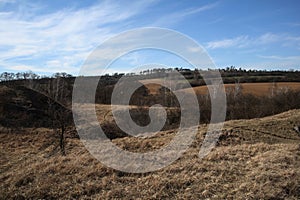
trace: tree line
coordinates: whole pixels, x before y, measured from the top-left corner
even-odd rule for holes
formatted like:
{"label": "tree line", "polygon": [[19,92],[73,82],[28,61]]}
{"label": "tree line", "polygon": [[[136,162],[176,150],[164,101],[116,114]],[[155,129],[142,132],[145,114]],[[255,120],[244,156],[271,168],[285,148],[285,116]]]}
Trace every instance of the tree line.
{"label": "tree line", "polygon": [[35,73],[31,71],[27,71],[25,72],[19,72],[15,73],[11,72],[4,72],[0,74],[0,82],[5,81],[22,80],[34,80],[48,78],[56,78],[60,77],[67,78],[73,77],[74,76],[65,72],[57,72],[53,74],[50,76],[42,75],[42,76]]}
{"label": "tree line", "polygon": [[[256,77],[272,77],[279,78],[281,77],[288,78],[295,81],[295,80],[300,81],[300,71],[291,69],[289,70],[270,70],[272,71],[262,70],[248,69],[238,68],[234,66],[230,66],[223,69],[219,68],[220,69],[211,69],[209,68],[204,70],[198,68],[192,69],[179,67],[159,68],[148,69],[141,71],[138,73],[113,73],[112,75],[106,74],[101,77],[111,77],[134,76],[141,76],[141,78],[146,74],[148,78],[153,76],[154,78],[171,72],[176,71],[180,73],[187,79],[193,79],[198,80],[202,79],[201,73],[208,71],[219,71],[224,80],[230,81],[232,78],[241,79],[241,77],[248,78],[255,76],[257,81],[261,81]],[[19,72],[15,73],[11,72],[4,72],[0,74],[0,82],[2,81],[23,80],[51,78],[59,78],[57,77],[69,78],[74,77],[73,75],[65,72],[56,72],[50,76],[44,75],[39,75],[30,70],[25,72]]]}

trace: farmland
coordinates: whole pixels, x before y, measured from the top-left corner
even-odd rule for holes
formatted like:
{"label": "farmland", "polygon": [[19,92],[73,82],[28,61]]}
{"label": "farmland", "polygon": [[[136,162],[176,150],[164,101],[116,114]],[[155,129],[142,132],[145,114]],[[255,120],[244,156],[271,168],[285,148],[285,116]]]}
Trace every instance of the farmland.
{"label": "farmland", "polygon": [[[275,90],[281,90],[283,91],[287,89],[294,90],[300,90],[300,83],[298,82],[280,82],[278,83],[249,83],[229,84],[224,84],[224,87],[227,92],[232,91],[234,91],[238,86],[241,89],[243,94],[251,94],[256,96],[260,96],[271,95],[272,91],[272,89]],[[208,94],[208,90],[207,86],[199,86],[193,88],[196,94],[204,94],[202,95]],[[187,90],[187,91],[191,90],[190,88],[185,90]]]}

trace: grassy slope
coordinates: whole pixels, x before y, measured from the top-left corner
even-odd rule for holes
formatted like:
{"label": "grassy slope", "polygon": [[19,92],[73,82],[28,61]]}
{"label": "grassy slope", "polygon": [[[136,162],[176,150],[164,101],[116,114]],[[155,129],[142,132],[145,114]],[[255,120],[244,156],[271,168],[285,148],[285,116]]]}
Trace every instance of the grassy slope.
{"label": "grassy slope", "polygon": [[[300,110],[293,110],[282,114],[261,119],[230,121],[225,123],[224,132],[220,139],[218,146],[203,160],[199,160],[197,156],[206,128],[205,126],[199,127],[199,132],[195,141],[183,157],[171,165],[159,171],[145,174],[128,174],[116,171],[105,167],[90,155],[84,148],[78,139],[67,138],[66,152],[67,156],[60,156],[58,151],[55,147],[59,141],[53,137],[53,132],[46,129],[31,129],[21,130],[22,134],[11,133],[7,134],[3,128],[0,135],[0,199],[14,198],[44,198],[48,199],[55,198],[76,198],[87,199],[92,198],[109,199],[114,198],[145,199],[177,198],[200,199],[209,198],[213,199],[232,198],[236,199],[255,198],[269,199],[274,198],[300,199],[300,137],[292,129],[293,125],[299,123]],[[114,143],[127,150],[135,151],[156,149],[167,143],[174,136],[174,131],[161,132],[155,137],[141,140],[130,138],[115,139]]]}

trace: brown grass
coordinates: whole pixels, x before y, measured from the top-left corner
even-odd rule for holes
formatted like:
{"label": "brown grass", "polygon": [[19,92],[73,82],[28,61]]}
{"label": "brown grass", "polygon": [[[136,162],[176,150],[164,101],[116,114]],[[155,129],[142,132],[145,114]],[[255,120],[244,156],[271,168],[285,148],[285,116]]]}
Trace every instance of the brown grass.
{"label": "brown grass", "polygon": [[[271,83],[241,83],[242,88],[242,92],[245,94],[251,94],[257,96],[263,96],[267,94],[270,94],[270,90],[273,86],[274,88],[274,83],[270,82]],[[164,80],[165,79],[147,79],[145,80],[141,80],[140,82],[146,85],[146,86],[149,90],[150,94],[158,94],[159,89]],[[287,89],[296,90],[300,90],[300,83],[298,82],[279,82],[275,84],[277,90],[284,89],[289,88]],[[207,86],[200,86],[196,87],[193,87],[193,91],[194,90],[196,94],[207,94],[208,90]],[[236,84],[224,84],[226,91],[233,90],[235,89]],[[190,91],[191,91],[191,88],[188,88],[183,90]],[[153,84],[153,82],[157,83],[158,84]]]}
{"label": "brown grass", "polygon": [[159,93],[159,90],[162,86],[164,84],[168,85],[169,84],[174,83],[174,86],[179,83],[182,82],[181,80],[173,81],[170,82],[170,80],[165,78],[157,78],[155,79],[148,79],[138,81],[145,85],[148,90],[149,90],[149,94],[155,95]]}
{"label": "brown grass", "polygon": [[[262,96],[271,94],[271,88],[275,86],[274,85],[273,83],[241,83],[242,91],[243,94],[251,94],[257,96]],[[300,90],[300,83],[296,82],[278,82],[280,83],[276,83],[277,90],[283,89],[283,90],[287,88],[293,90]],[[207,86],[199,86],[193,88],[196,94],[206,94],[208,93],[208,89]],[[226,91],[233,90],[235,89],[236,85],[237,84],[224,84]],[[190,91],[191,89],[190,87],[189,89],[185,89],[186,91]]]}
{"label": "brown grass", "polygon": [[[239,120],[226,122],[223,132],[217,147],[203,160],[199,160],[197,156],[206,131],[206,125],[200,126],[196,139],[184,156],[169,166],[159,171],[143,174],[128,174],[105,167],[90,155],[78,139],[67,138],[66,150],[67,156],[61,156],[55,148],[58,142],[51,131],[47,129],[24,129],[19,133],[7,133],[8,129],[0,128],[0,199],[95,199],[194,199],[300,199],[300,137],[291,129],[295,124],[299,124],[300,110],[293,110],[282,114],[261,119],[245,120]],[[147,139],[139,140],[132,138],[123,138],[112,141],[117,145],[125,149],[136,152],[156,149],[166,144],[174,135],[174,131],[165,131]]]}
{"label": "brown grass", "polygon": [[160,87],[161,89],[161,84],[163,84],[164,80],[165,79],[147,79],[139,81],[146,86],[149,91],[149,94],[154,94],[152,95],[158,94]]}

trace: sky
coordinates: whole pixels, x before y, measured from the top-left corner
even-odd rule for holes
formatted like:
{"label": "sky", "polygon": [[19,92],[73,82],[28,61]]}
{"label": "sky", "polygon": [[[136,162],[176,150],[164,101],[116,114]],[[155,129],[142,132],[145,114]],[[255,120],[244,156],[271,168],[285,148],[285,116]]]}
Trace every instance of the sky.
{"label": "sky", "polygon": [[[121,1],[115,0],[97,1],[87,0],[83,1],[59,0],[0,0],[0,73],[5,71],[12,72],[27,71],[31,70],[36,73],[48,75],[57,72],[65,72],[77,75],[88,56],[100,45],[110,38],[128,30],[146,27],[157,27],[171,29],[192,38],[204,48],[215,64],[217,68],[223,68],[233,66],[249,69],[284,70],[300,70],[300,0],[223,0],[215,1],[199,0],[189,1],[183,0],[179,1],[165,0],[125,0]],[[131,67],[151,63],[158,63],[169,66],[176,66],[189,67],[188,63],[169,53],[149,49],[128,53],[114,62],[108,72],[127,72]]]}

